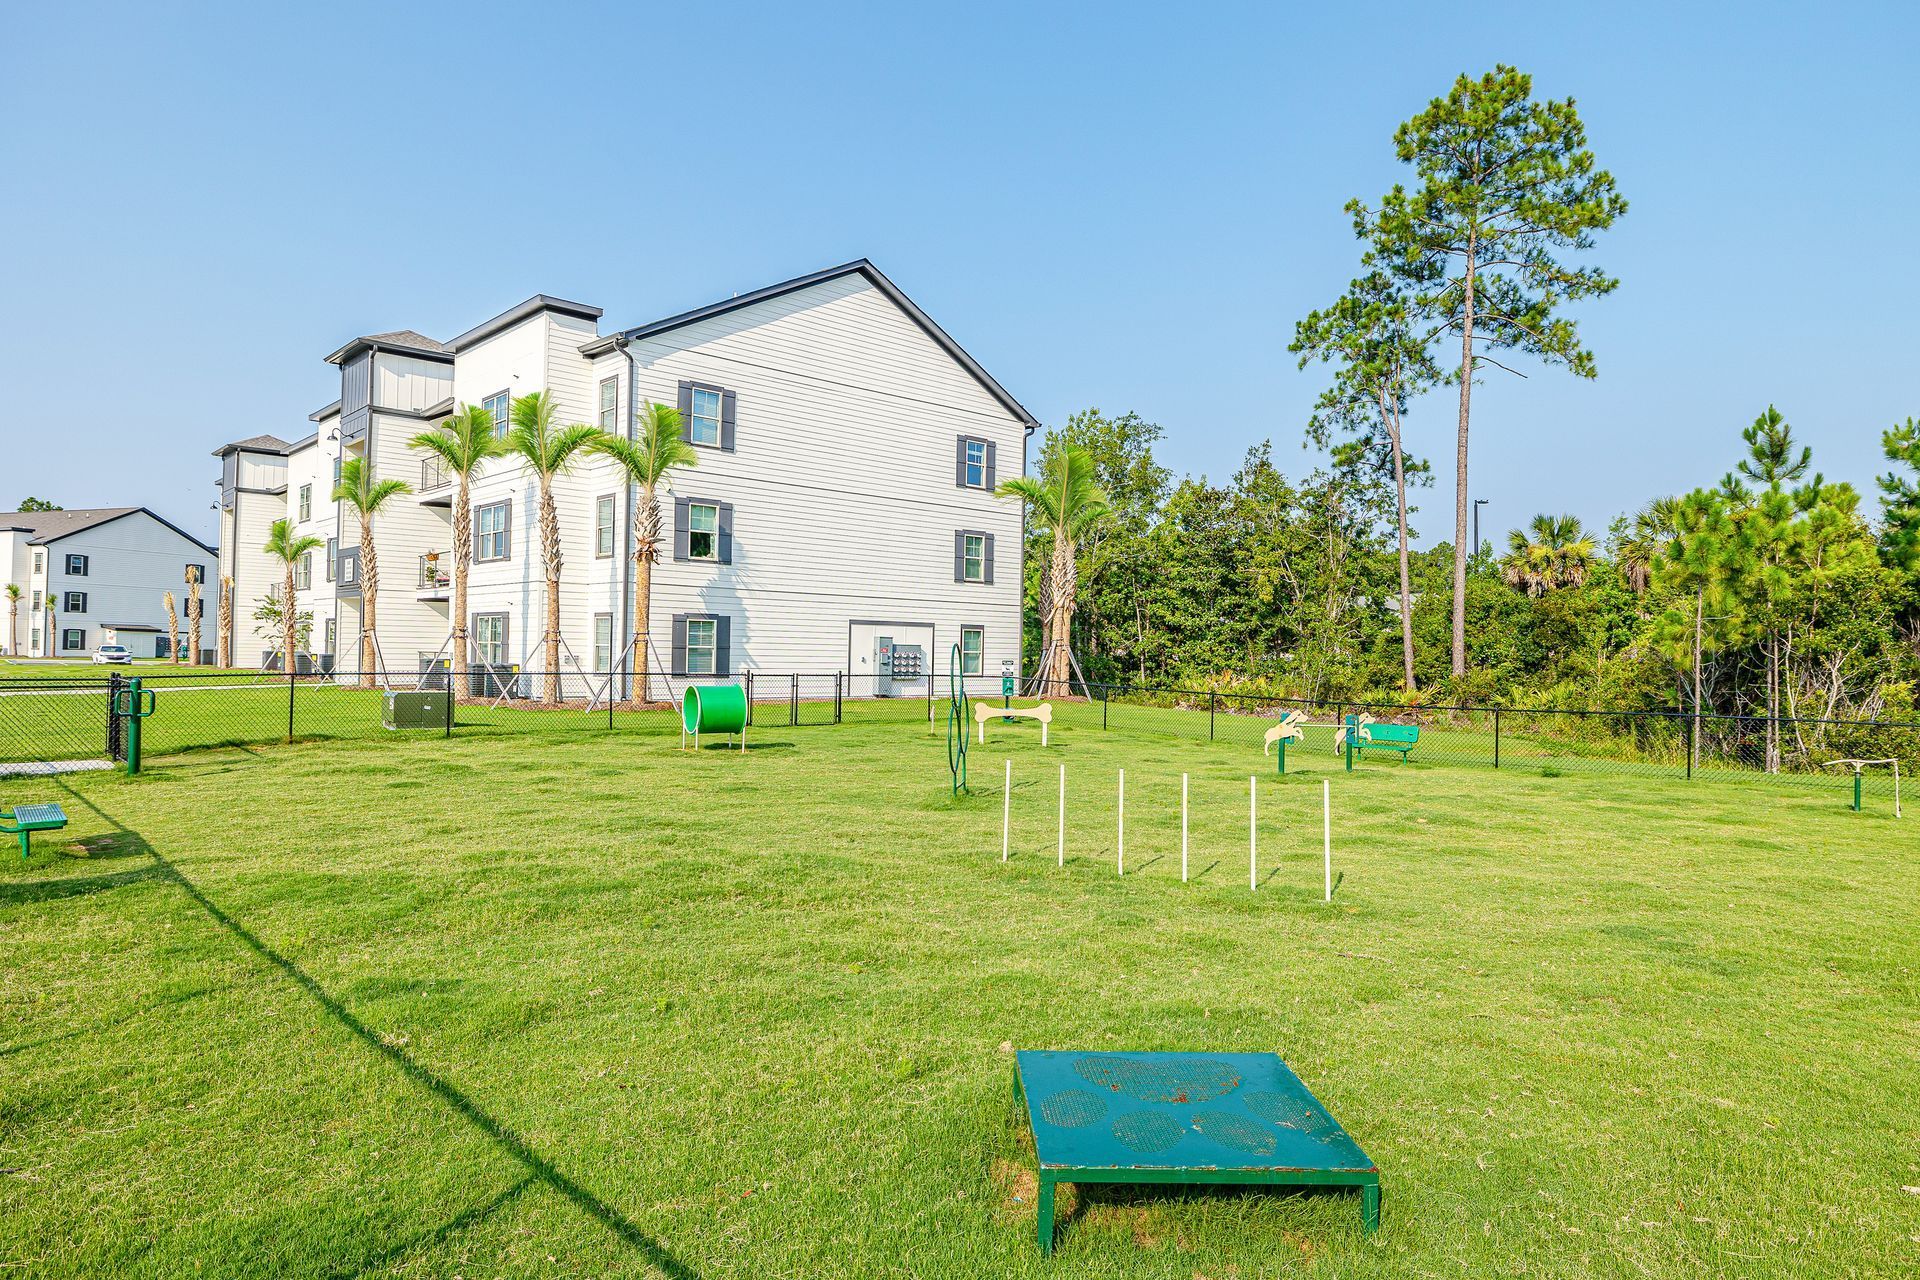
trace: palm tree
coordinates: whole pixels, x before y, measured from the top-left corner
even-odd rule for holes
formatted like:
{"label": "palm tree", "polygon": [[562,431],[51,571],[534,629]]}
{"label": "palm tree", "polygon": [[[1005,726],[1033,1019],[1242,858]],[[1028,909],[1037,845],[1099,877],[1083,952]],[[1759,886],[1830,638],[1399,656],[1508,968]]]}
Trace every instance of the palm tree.
{"label": "palm tree", "polygon": [[263,549],[269,555],[283,564],[283,574],[281,618],[283,625],[283,654],[285,669],[290,673],[295,671],[296,620],[298,611],[295,606],[295,566],[303,555],[324,544],[320,538],[311,535],[295,537],[291,520],[284,518],[272,522],[268,541]]}
{"label": "palm tree", "polygon": [[553,479],[567,470],[577,453],[605,436],[598,427],[578,423],[561,426],[555,424],[556,409],[549,392],[539,391],[513,399],[510,411],[511,428],[505,441],[508,452],[520,456],[539,481],[538,507],[546,584],[545,688],[544,701],[553,706],[560,701],[560,610],[559,587],[563,564],[559,522],[551,488]]}
{"label": "palm tree", "polygon": [[[373,535],[373,521],[382,508],[395,497],[410,492],[411,488],[405,481],[394,479],[376,481],[366,458],[349,458],[342,461],[339,480],[332,494],[332,501],[347,503],[355,509],[359,519],[360,567],[362,603],[361,652],[361,688],[373,688],[375,683],[376,654],[375,637],[378,572]],[[287,598],[289,612],[294,606],[290,589]],[[309,539],[316,545],[321,545],[318,539]],[[290,588],[292,580],[290,568],[288,582]]]}
{"label": "palm tree", "polygon": [[1617,561],[1629,588],[1637,595],[1644,595],[1651,585],[1656,565],[1675,531],[1675,522],[1680,510],[1680,498],[1664,496],[1652,500],[1634,515],[1627,533],[1617,547]]}
{"label": "palm tree", "polygon": [[223,575],[220,580],[216,606],[217,616],[216,660],[219,667],[226,668],[232,665],[232,639],[231,630],[232,594],[233,582],[230,576]]}
{"label": "palm tree", "polygon": [[178,619],[174,594],[168,591],[163,594],[163,605],[166,613],[169,643],[169,657],[171,662],[178,663]]}
{"label": "palm tree", "polygon": [[411,446],[435,455],[445,470],[458,478],[458,491],[453,513],[452,634],[451,676],[454,700],[461,700],[468,668],[468,637],[467,614],[468,572],[472,557],[472,517],[470,495],[471,480],[485,463],[506,453],[505,443],[495,436],[492,412],[480,406],[466,405],[437,427],[412,437]]}
{"label": "palm tree", "polygon": [[1066,690],[1071,671],[1070,626],[1076,605],[1077,569],[1077,542],[1090,526],[1109,512],[1108,498],[1095,481],[1095,465],[1088,451],[1056,435],[1049,440],[1037,477],[1015,477],[999,484],[995,495],[1021,499],[1052,531],[1053,544],[1049,574],[1051,591],[1050,614],[1045,626],[1048,637],[1036,675],[1043,681],[1043,689],[1058,692]]}
{"label": "palm tree", "polygon": [[650,590],[653,566],[658,560],[664,525],[656,488],[675,468],[698,466],[698,451],[683,439],[681,419],[677,408],[648,402],[636,420],[633,439],[605,434],[588,447],[615,462],[640,492],[631,515],[635,542],[636,589],[633,605],[633,633],[636,650],[636,667],[631,699],[636,710],[650,700],[649,673]]}
{"label": "palm tree", "polygon": [[9,638],[8,653],[18,655],[18,620],[19,604],[22,594],[19,584],[8,582],[5,588],[5,594],[9,604]]}
{"label": "palm tree", "polygon": [[1570,515],[1554,516],[1541,514],[1534,517],[1527,530],[1512,529],[1508,537],[1509,553],[1503,562],[1503,576],[1509,585],[1524,588],[1529,596],[1540,596],[1557,589],[1580,586],[1585,580],[1595,553],[1595,544],[1585,533],[1578,518]]}
{"label": "palm tree", "polygon": [[189,646],[188,665],[196,666],[201,664],[201,644],[202,584],[203,570],[196,566],[188,572],[188,620]]}

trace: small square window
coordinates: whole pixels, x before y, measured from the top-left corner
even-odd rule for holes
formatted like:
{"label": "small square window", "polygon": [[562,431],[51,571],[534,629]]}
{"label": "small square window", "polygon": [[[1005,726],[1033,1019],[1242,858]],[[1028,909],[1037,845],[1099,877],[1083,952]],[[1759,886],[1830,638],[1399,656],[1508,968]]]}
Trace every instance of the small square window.
{"label": "small square window", "polygon": [[472,641],[475,660],[489,666],[504,666],[507,661],[507,614],[483,614],[473,616]]}
{"label": "small square window", "polygon": [[595,530],[595,558],[607,558],[613,556],[615,533],[615,498],[610,494],[596,499]]}
{"label": "small square window", "polygon": [[599,407],[599,425],[603,431],[615,432],[617,419],[618,378],[606,378],[599,385],[600,394]]}
{"label": "small square window", "polygon": [[702,675],[715,674],[717,622],[714,618],[687,620],[687,638],[686,661],[688,674]]}
{"label": "small square window", "polygon": [[66,573],[70,576],[87,576],[89,567],[89,557],[81,554],[67,554],[66,559]]}
{"label": "small square window", "polygon": [[964,534],[963,539],[963,579],[968,582],[984,582],[985,574],[986,540],[985,535],[975,534]]}
{"label": "small square window", "polygon": [[717,538],[718,520],[718,506],[691,502],[688,513],[688,526],[689,532],[688,555],[691,560],[714,560],[718,558]]}
{"label": "small square window", "polygon": [[504,439],[508,433],[510,422],[511,398],[509,391],[502,391],[483,399],[482,407],[493,416],[493,434],[496,439]]}
{"label": "small square window", "polygon": [[72,628],[63,630],[62,647],[69,651],[77,651],[86,649],[85,633],[83,629]]}
{"label": "small square window", "polygon": [[986,488],[987,464],[987,446],[985,442],[976,440],[965,440],[964,445],[964,461],[965,481],[966,487]]}
{"label": "small square window", "polygon": [[696,387],[692,390],[691,407],[691,419],[688,425],[688,439],[696,445],[718,446],[721,440],[722,394],[716,390]]}
{"label": "small square window", "polygon": [[963,628],[961,632],[961,675],[966,676],[977,676],[983,674],[984,632],[982,628]]}
{"label": "small square window", "polygon": [[87,610],[88,600],[87,593],[74,591],[65,592],[63,607],[64,612],[71,614],[76,613],[84,614]]}

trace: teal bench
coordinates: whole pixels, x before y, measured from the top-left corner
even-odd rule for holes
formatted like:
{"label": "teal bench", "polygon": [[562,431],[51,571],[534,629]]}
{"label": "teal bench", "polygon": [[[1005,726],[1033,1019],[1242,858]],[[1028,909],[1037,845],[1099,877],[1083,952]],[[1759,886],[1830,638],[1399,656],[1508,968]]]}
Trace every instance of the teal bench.
{"label": "teal bench", "polygon": [[16,805],[10,810],[0,811],[0,833],[17,834],[23,860],[30,856],[30,840],[32,832],[64,829],[68,820],[59,804]]}
{"label": "teal bench", "polygon": [[1419,726],[1375,722],[1366,726],[1366,735],[1358,737],[1356,745],[1363,751],[1373,749],[1397,752],[1405,763],[1410,751],[1417,745],[1419,738]]}

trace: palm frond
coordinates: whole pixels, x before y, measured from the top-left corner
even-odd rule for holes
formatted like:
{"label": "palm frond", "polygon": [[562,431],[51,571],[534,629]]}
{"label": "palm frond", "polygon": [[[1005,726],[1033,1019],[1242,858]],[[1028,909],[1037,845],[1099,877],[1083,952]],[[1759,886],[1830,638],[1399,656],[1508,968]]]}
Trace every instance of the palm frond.
{"label": "palm frond", "polygon": [[394,479],[374,481],[372,470],[363,458],[347,458],[341,463],[340,478],[332,494],[332,501],[347,503],[365,517],[373,517],[395,496],[413,491],[405,481]]}
{"label": "palm frond", "polygon": [[450,474],[471,476],[485,462],[506,453],[505,443],[495,436],[492,412],[480,406],[464,405],[459,411],[435,427],[415,435],[409,442],[412,447],[436,455]]}

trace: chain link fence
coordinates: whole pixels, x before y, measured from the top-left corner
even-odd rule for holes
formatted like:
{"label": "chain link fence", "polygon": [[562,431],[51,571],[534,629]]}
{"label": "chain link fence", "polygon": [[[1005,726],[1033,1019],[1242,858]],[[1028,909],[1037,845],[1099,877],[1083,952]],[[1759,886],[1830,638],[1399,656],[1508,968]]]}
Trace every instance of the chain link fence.
{"label": "chain link fence", "polygon": [[[457,674],[442,663],[421,670],[323,673],[139,671],[140,689],[153,695],[153,713],[142,725],[142,748],[148,759],[190,750],[315,740],[515,733],[622,732],[679,736],[679,701],[689,684],[743,684],[749,693],[749,725],[756,729],[830,726],[841,722],[847,679],[840,673],[745,673],[717,676],[672,672],[651,674],[644,683],[624,673],[546,672],[481,665]],[[112,714],[113,696],[133,679],[116,673],[100,676],[0,677],[0,773],[38,772],[124,758],[122,727]]]}

